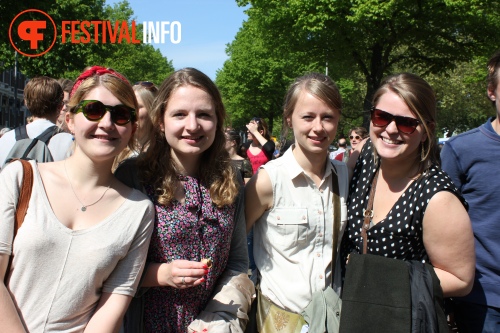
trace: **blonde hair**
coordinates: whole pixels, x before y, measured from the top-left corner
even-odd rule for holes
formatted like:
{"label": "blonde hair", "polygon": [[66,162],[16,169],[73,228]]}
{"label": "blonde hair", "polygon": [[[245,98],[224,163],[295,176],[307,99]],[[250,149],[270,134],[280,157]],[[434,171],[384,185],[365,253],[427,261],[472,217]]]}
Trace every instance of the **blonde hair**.
{"label": "blonde hair", "polygon": [[[132,86],[127,82],[117,76],[108,73],[101,75],[96,74],[85,79],[79,85],[74,92],[73,90],[68,105],[69,114],[74,114],[78,105],[91,91],[99,86],[103,87],[110,91],[121,103],[137,111],[138,105]],[[132,135],[128,143],[128,149],[134,149],[135,141],[134,135]],[[115,159],[113,170],[118,166],[118,155]],[[135,124],[137,117],[132,119],[131,123]]]}
{"label": "blonde hair", "polygon": [[148,150],[138,158],[138,163],[142,181],[152,185],[158,202],[163,205],[169,205],[174,198],[175,185],[177,181],[177,165],[171,157],[171,149],[160,127],[170,98],[177,88],[184,86],[193,86],[202,90],[211,96],[215,109],[217,121],[214,143],[201,155],[200,159],[203,163],[203,168],[200,163],[198,168],[200,181],[209,188],[212,201],[219,207],[231,204],[235,201],[238,194],[239,185],[236,178],[236,174],[231,164],[229,155],[225,148],[225,140],[224,125],[226,114],[219,91],[211,79],[203,73],[193,68],[184,68],[173,73],[161,85],[151,110],[153,129],[150,133]]}
{"label": "blonde hair", "polygon": [[338,88],[332,79],[326,75],[319,73],[310,73],[297,78],[290,86],[286,95],[284,103],[282,137],[286,138],[291,125],[288,123],[287,119],[291,117],[294,111],[301,92],[305,91],[313,95],[330,107],[332,110],[336,110],[341,114],[342,104],[342,99]]}

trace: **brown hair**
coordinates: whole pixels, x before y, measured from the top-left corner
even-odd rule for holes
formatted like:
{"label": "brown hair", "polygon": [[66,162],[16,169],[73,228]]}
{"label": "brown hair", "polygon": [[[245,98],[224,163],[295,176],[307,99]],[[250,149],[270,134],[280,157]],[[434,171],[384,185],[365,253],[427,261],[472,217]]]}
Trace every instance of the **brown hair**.
{"label": "brown hair", "polygon": [[[498,69],[500,68],[500,51],[497,51],[489,60],[487,66],[488,71],[487,78],[487,89],[490,93],[491,92],[495,91],[498,85],[498,77],[499,73]],[[495,102],[496,101],[492,100],[493,106],[495,106]]]}
{"label": "brown hair", "polygon": [[74,83],[72,80],[64,78],[60,78],[59,80],[58,78],[58,82],[61,86],[63,90],[63,92],[70,93],[73,87]]}
{"label": "brown hair", "polygon": [[255,117],[250,120],[253,121],[258,125],[257,130],[258,132],[262,131],[262,135],[266,140],[270,140],[271,138],[269,131],[268,126],[266,122],[263,118],[257,117]]}
{"label": "brown hair", "polygon": [[319,73],[311,73],[303,76],[299,77],[291,84],[285,97],[284,103],[282,135],[283,139],[287,136],[290,126],[287,119],[291,117],[294,111],[297,102],[301,92],[304,90],[310,93],[322,101],[333,110],[337,110],[341,114],[342,105],[342,101],[338,87],[336,85],[332,79],[326,75]]}
{"label": "brown hair", "polygon": [[369,135],[369,134],[366,128],[362,127],[355,127],[349,130],[349,136],[353,131],[363,139],[368,137]]}
{"label": "brown hair", "polygon": [[26,106],[32,115],[38,118],[51,118],[58,114],[62,106],[64,96],[62,88],[55,79],[45,76],[38,76],[40,77],[35,77],[28,81],[24,89],[24,98]]}
{"label": "brown hair", "polygon": [[[398,95],[404,101],[411,111],[421,123],[427,136],[427,140],[421,143],[420,152],[416,157],[419,164],[418,173],[422,173],[432,164],[440,164],[439,152],[436,143],[436,138],[435,127],[437,112],[437,107],[435,94],[432,88],[425,80],[414,74],[410,73],[401,73],[387,77],[375,93],[373,97],[373,104],[375,107],[381,96],[390,91]],[[374,154],[376,155],[375,149],[373,149]]]}
{"label": "brown hair", "polygon": [[224,124],[226,117],[226,112],[218,89],[211,79],[199,70],[192,68],[185,68],[176,71],[167,78],[161,85],[151,110],[153,129],[150,133],[149,146],[146,152],[140,156],[138,162],[142,180],[153,186],[158,202],[163,205],[169,205],[174,198],[175,183],[177,182],[177,167],[171,156],[171,149],[160,127],[170,98],[177,88],[184,86],[193,86],[202,90],[211,96],[214,105],[217,121],[214,143],[203,153],[200,160],[204,162],[199,167],[199,173],[200,181],[208,187],[212,201],[219,207],[232,204],[237,197],[239,186],[236,179],[236,173],[232,167],[228,153],[225,148],[225,141]]}

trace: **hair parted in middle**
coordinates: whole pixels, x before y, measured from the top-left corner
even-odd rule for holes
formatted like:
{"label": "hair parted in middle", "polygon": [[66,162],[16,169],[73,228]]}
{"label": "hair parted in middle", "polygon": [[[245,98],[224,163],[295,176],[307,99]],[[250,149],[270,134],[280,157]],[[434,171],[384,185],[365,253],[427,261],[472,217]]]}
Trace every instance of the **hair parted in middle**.
{"label": "hair parted in middle", "polygon": [[292,116],[301,92],[305,91],[313,95],[327,105],[333,110],[337,110],[341,115],[342,105],[342,101],[339,89],[332,79],[328,76],[324,74],[313,72],[299,77],[291,84],[285,97],[283,109],[283,118],[282,137],[286,139],[290,126],[288,119]]}
{"label": "hair parted in middle", "polygon": [[[374,94],[372,101],[373,106],[376,106],[381,96],[389,91],[398,95],[406,104],[411,111],[421,123],[427,138],[420,146],[420,150],[417,155],[419,166],[418,173],[422,173],[429,167],[430,163],[440,165],[439,149],[437,148],[435,128],[437,113],[437,105],[435,93],[430,85],[423,79],[416,74],[408,73],[398,73],[390,76],[384,79],[380,86]],[[376,155],[375,149],[373,149],[374,154]]]}
{"label": "hair parted in middle", "polygon": [[199,169],[199,177],[201,182],[209,188],[211,199],[219,208],[233,203],[238,195],[239,185],[227,151],[225,147],[226,137],[225,139],[224,125],[226,118],[226,113],[219,90],[211,79],[199,70],[192,68],[186,68],[175,71],[161,85],[151,110],[151,116],[153,124],[153,129],[150,133],[149,146],[146,152],[140,156],[138,162],[141,180],[154,186],[155,196],[160,204],[168,206],[174,198],[174,191],[177,180],[178,169],[171,155],[171,149],[160,126],[163,121],[164,116],[169,100],[178,87],[191,86],[201,89],[211,97],[217,120],[215,138],[211,146],[201,154]]}

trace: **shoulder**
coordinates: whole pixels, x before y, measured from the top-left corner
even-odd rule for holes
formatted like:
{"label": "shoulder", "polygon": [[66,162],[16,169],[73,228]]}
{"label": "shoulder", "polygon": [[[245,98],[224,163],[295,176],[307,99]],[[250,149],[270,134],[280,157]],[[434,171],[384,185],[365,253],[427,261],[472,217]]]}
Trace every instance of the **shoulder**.
{"label": "shoulder", "polygon": [[453,136],[450,138],[445,142],[445,146],[449,144],[452,145],[456,146],[457,145],[468,144],[467,141],[472,139],[479,134],[480,134],[480,127],[478,127],[463,133]]}
{"label": "shoulder", "polygon": [[[432,199],[437,193],[443,192],[447,192],[451,195],[455,197],[461,202],[464,207],[469,208],[466,202],[447,173],[442,170],[439,166],[433,165],[429,169],[423,177],[423,181],[421,185],[423,191],[432,195]],[[448,195],[440,195],[445,197]]]}
{"label": "shoulder", "polygon": [[142,190],[142,185],[139,178],[139,172],[137,164],[137,158],[133,157],[122,161],[114,173],[116,178],[126,185],[130,187],[135,189]]}

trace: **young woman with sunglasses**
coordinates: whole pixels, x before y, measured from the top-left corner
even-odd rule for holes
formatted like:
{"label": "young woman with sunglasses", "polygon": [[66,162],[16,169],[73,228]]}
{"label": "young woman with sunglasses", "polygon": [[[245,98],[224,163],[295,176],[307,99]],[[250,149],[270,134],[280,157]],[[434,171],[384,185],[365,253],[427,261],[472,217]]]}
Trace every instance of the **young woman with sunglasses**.
{"label": "young woman with sunglasses", "polygon": [[[342,253],[345,261],[351,250],[362,254],[363,246],[362,230],[365,210],[373,212],[367,234],[367,253],[403,260],[416,260],[431,263],[439,279],[444,297],[467,295],[471,289],[474,276],[474,241],[466,203],[448,176],[439,166],[439,154],[436,144],[436,99],[433,91],[426,81],[413,74],[405,73],[388,77],[374,95],[371,113],[370,139],[365,143],[355,166],[351,182],[348,207],[349,221],[343,243]],[[372,196],[373,207],[367,207]]]}
{"label": "young woman with sunglasses", "polygon": [[[129,188],[115,178],[111,171],[113,160],[132,138],[135,128],[137,103],[131,86],[125,78],[117,72],[94,66],[80,75],[72,91],[66,120],[70,131],[74,134],[76,147],[72,156],[63,161],[38,164],[31,161],[34,177],[30,202],[24,221],[13,241],[13,226],[15,209],[23,176],[21,163],[13,162],[0,173],[1,198],[0,203],[1,224],[0,237],[0,331],[5,332],[110,332],[117,331],[130,301],[133,297],[143,269],[153,225],[154,209],[147,197],[139,191]],[[13,252],[11,271],[6,271],[7,262]]]}
{"label": "young woman with sunglasses", "polygon": [[[333,250],[337,251],[347,218],[346,204],[348,188],[348,177],[346,165],[338,160],[330,161],[327,154],[329,146],[335,137],[341,113],[341,99],[339,91],[335,84],[328,76],[318,73],[311,73],[298,78],[291,85],[285,98],[283,117],[284,138],[290,128],[293,132],[295,142],[282,156],[262,166],[245,187],[247,231],[253,226],[255,243],[254,252],[256,264],[261,276],[260,285],[262,296],[259,300],[267,300],[277,307],[299,315],[311,301],[313,293],[323,290],[332,285],[335,276],[340,277],[340,273],[332,259]],[[340,211],[334,211],[334,182],[338,182],[340,202]],[[284,328],[283,332],[300,331],[303,321],[289,323],[289,325],[299,325],[296,330],[290,330],[290,326]],[[257,323],[264,323],[266,314],[258,310]],[[340,224],[338,230],[334,230],[334,214],[339,217]],[[335,287],[340,282],[337,278]],[[334,240],[334,234],[339,237]]]}
{"label": "young woman with sunglasses", "polygon": [[350,133],[349,138],[351,149],[352,150],[356,149],[356,148],[362,141],[363,140],[368,137],[368,131],[363,127],[354,127],[348,132]]}
{"label": "young woman with sunglasses", "polygon": [[[142,287],[150,287],[137,303],[141,302],[136,311],[127,313],[125,328],[126,332],[185,332],[209,330],[217,330],[217,325],[224,332],[241,331],[247,318],[246,314],[254,289],[247,275],[248,263],[247,257],[244,212],[242,198],[243,185],[239,174],[232,165],[225,147],[224,123],[226,115],[220,94],[214,83],[204,73],[192,68],[185,68],[175,72],[162,83],[151,112],[153,124],[148,150],[136,160],[127,160],[117,169],[116,174],[119,178],[145,191],[156,207],[156,222],[148,255],[148,262],[142,282]],[[229,299],[223,297],[224,291],[234,290]],[[225,288],[221,294],[217,292],[225,283]]]}

